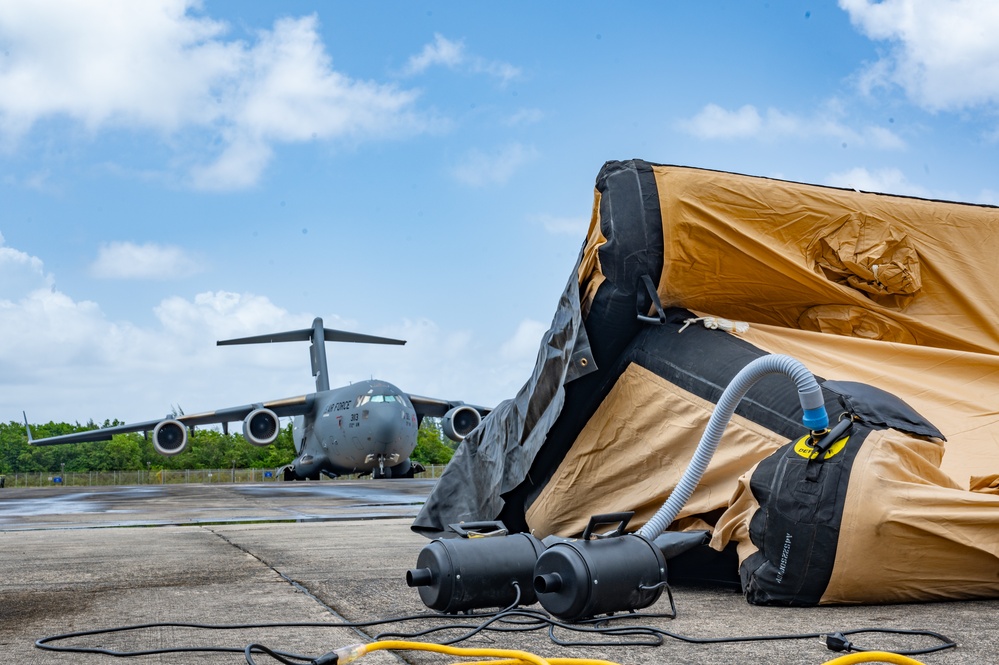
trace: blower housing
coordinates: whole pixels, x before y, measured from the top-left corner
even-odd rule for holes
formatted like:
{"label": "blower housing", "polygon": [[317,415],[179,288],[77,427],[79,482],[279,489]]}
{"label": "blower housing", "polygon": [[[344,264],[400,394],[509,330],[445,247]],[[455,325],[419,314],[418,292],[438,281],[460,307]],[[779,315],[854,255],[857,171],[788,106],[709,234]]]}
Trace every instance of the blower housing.
{"label": "blower housing", "polygon": [[[533,585],[542,606],[552,615],[567,622],[614,612],[639,610],[650,606],[658,600],[667,586],[667,565],[661,549],[643,535],[622,533],[633,513],[619,513],[593,516],[581,539],[554,542],[540,555],[535,566]],[[591,539],[594,526],[618,521],[620,526],[611,533]]]}
{"label": "blower housing", "polygon": [[[537,602],[533,584],[534,565],[544,548],[540,540],[528,534],[521,533],[509,535],[502,522],[479,522],[448,526],[462,537],[436,539],[422,549],[417,559],[416,568],[406,572],[407,586],[418,588],[422,600],[429,608],[445,613],[454,613],[482,608],[504,608],[514,604],[527,605]],[[491,529],[488,535],[474,529]]]}

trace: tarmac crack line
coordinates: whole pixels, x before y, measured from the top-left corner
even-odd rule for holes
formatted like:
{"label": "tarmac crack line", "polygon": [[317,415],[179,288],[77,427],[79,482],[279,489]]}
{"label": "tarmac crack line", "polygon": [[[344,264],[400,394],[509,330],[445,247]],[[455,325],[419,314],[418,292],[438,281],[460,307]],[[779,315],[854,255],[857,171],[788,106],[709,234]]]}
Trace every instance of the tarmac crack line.
{"label": "tarmac crack line", "polygon": [[[286,574],[253,552],[230,539],[221,533],[208,527],[202,527],[221,539],[229,545],[252,557],[284,580],[297,591],[303,594],[318,604],[339,621],[346,623],[352,623],[332,607],[313,593],[301,583]],[[373,637],[357,627],[348,628],[353,631],[366,642],[372,641]],[[383,652],[393,657],[399,662],[408,665],[412,665],[412,661],[395,652]]]}

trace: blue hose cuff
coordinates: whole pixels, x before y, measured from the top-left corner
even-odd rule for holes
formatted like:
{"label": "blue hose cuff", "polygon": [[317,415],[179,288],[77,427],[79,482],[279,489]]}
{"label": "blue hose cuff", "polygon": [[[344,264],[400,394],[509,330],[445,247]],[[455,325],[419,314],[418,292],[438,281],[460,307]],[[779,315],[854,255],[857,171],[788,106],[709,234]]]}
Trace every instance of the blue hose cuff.
{"label": "blue hose cuff", "polygon": [[827,429],[829,424],[828,416],[825,407],[823,406],[818,408],[804,410],[802,418],[802,422],[805,427],[812,431],[819,431]]}

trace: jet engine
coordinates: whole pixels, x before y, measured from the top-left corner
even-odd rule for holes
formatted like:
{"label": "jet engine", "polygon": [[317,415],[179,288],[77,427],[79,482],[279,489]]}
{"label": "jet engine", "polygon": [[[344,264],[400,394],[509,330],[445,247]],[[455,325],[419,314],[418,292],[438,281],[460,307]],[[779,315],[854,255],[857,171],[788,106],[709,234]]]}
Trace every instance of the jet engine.
{"label": "jet engine", "polygon": [[166,456],[171,456],[182,452],[187,446],[188,439],[186,426],[177,420],[173,419],[167,419],[158,423],[153,430],[152,439],[155,450],[160,454]]}
{"label": "jet engine", "polygon": [[275,441],[280,430],[279,419],[277,415],[269,409],[259,407],[250,412],[243,421],[243,436],[250,443],[257,446],[267,446]]}
{"label": "jet engine", "polygon": [[454,442],[461,442],[481,421],[481,416],[477,410],[468,406],[459,406],[449,410],[442,418],[442,428],[445,435]]}

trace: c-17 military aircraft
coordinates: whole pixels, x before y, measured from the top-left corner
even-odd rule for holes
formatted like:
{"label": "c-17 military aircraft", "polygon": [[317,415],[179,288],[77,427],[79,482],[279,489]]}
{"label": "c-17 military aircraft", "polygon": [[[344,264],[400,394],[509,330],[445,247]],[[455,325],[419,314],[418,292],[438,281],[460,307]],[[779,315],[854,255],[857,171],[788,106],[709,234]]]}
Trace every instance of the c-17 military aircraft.
{"label": "c-17 military aircraft", "polygon": [[253,445],[265,446],[274,442],[279,434],[281,417],[293,417],[293,435],[297,458],[283,468],[284,480],[318,480],[321,474],[331,477],[348,474],[371,475],[375,478],[412,477],[424,468],[408,458],[417,444],[417,431],[424,416],[441,417],[443,433],[454,441],[461,442],[491,409],[483,407],[408,394],[391,384],[380,380],[367,380],[330,390],[325,341],[402,345],[406,341],[323,328],[322,318],[315,318],[312,328],[220,341],[218,346],[311,340],[312,372],[316,382],[316,393],[191,415],[169,416],[162,419],[116,426],[34,440],[24,418],[31,445],[49,445],[110,440],[113,435],[134,432],[152,433],[152,443],[157,452],[166,456],[178,454],[187,447],[189,428],[210,424],[221,424],[228,434],[228,423],[243,420],[243,437]]}

